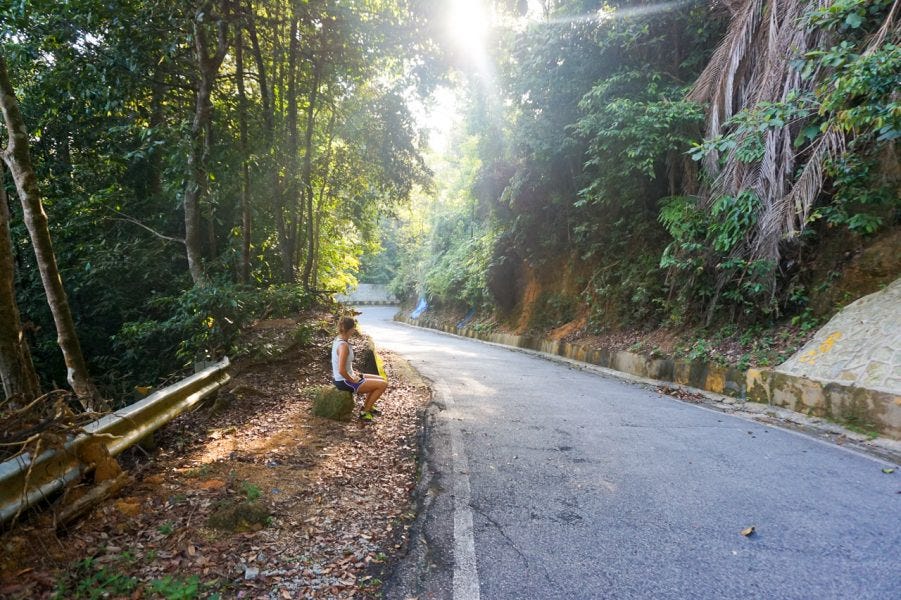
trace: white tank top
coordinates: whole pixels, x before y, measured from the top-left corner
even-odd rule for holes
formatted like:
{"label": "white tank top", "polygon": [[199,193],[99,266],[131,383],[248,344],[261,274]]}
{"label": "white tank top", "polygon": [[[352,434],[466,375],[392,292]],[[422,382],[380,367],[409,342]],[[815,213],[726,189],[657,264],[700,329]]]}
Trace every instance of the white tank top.
{"label": "white tank top", "polygon": [[345,381],[344,377],[340,373],[338,351],[341,344],[346,344],[348,348],[348,352],[345,364],[345,371],[352,377],[354,377],[353,365],[354,355],[353,347],[339,336],[333,341],[332,350],[332,358],[333,380],[338,381]]}

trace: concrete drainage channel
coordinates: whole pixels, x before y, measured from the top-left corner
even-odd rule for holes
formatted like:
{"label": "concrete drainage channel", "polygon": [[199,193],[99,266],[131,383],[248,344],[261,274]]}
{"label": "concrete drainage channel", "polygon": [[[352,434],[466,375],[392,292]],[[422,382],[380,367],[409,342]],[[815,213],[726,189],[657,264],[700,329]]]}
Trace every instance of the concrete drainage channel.
{"label": "concrete drainage channel", "polygon": [[69,483],[82,477],[90,467],[78,460],[79,449],[90,441],[97,440],[104,445],[111,456],[115,456],[146,437],[217,390],[229,380],[227,372],[229,361],[225,358],[190,377],[156,392],[144,399],[107,415],[83,427],[84,433],[67,442],[63,450],[48,450],[35,457],[24,454],[0,464],[0,523],[5,522],[64,488]]}
{"label": "concrete drainage channel", "polygon": [[485,332],[466,327],[461,328],[440,324],[427,319],[414,319],[398,314],[395,320],[406,324],[562,358],[620,372],[632,377],[654,380],[658,385],[670,383],[733,398],[737,404],[752,403],[777,409],[786,409],[810,417],[853,422],[869,422],[880,433],[894,440],[893,447],[901,438],[901,397],[880,391],[831,383],[825,383],[763,369],[750,369],[746,371],[695,361],[651,357],[627,351],[612,352],[558,341],[511,334]]}

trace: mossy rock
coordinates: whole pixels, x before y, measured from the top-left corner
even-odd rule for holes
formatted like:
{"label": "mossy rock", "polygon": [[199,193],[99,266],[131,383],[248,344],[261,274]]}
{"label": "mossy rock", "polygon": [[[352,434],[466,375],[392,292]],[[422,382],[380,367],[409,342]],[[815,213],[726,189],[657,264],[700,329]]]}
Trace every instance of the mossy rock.
{"label": "mossy rock", "polygon": [[333,387],[328,387],[324,386],[316,389],[313,404],[313,414],[316,416],[342,421],[350,420],[354,407],[354,400],[352,394],[348,392],[341,391]]}
{"label": "mossy rock", "polygon": [[266,507],[257,502],[241,501],[242,502],[225,501],[217,507],[208,519],[207,524],[210,528],[231,532],[257,531],[267,526],[271,519],[271,514]]}

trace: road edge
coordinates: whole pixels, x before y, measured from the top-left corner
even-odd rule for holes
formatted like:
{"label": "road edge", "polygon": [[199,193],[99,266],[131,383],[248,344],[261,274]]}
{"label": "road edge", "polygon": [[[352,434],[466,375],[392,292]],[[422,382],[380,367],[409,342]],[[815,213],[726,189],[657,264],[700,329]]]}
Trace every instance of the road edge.
{"label": "road edge", "polygon": [[[648,378],[541,351],[464,336],[439,329],[414,324],[394,318],[394,323],[408,327],[426,330],[438,334],[481,343],[534,356],[607,377],[644,386],[650,390],[674,400],[702,409],[731,415],[741,419],[784,431],[873,460],[887,466],[901,466],[901,442],[884,438],[870,440],[864,435],[854,432],[835,423],[816,418],[810,418],[800,413],[776,406],[747,402],[740,403],[735,398],[682,384]],[[681,390],[702,398],[703,402],[686,401],[665,392],[662,388]]]}

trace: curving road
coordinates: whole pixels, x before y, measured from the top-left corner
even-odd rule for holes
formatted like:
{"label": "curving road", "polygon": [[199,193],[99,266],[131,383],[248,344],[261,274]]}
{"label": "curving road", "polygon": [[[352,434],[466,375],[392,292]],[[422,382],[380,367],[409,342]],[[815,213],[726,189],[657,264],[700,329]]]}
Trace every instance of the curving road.
{"label": "curving road", "polygon": [[[399,353],[435,385],[435,399],[427,415],[421,510],[409,553],[385,588],[388,598],[508,599],[781,598],[893,599],[901,597],[901,471],[882,473],[886,463],[800,435],[663,397],[649,389],[512,350],[394,323],[394,308],[366,307],[360,321],[379,346]],[[745,538],[739,532],[753,524],[757,533]]]}

